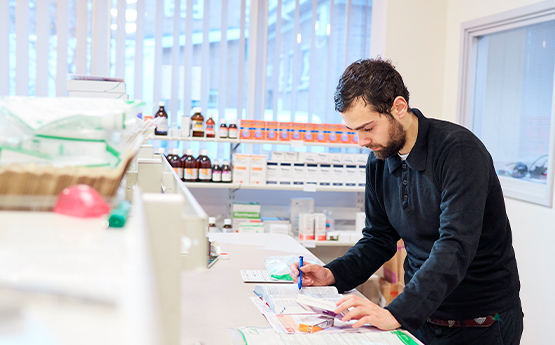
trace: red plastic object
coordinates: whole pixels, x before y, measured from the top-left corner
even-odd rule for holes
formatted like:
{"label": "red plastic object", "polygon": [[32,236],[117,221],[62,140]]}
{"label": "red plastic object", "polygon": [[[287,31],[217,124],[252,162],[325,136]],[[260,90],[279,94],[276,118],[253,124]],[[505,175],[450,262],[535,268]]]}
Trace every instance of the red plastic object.
{"label": "red plastic object", "polygon": [[63,190],[58,197],[56,204],[53,211],[60,214],[83,218],[92,218],[107,214],[110,210],[110,206],[106,203],[98,192],[93,188],[87,185],[80,184],[68,187]]}

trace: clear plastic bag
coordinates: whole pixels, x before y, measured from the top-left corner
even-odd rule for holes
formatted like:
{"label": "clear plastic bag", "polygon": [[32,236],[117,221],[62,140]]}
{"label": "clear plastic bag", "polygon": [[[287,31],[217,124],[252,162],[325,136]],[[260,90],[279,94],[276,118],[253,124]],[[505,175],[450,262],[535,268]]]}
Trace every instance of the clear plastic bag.
{"label": "clear plastic bag", "polygon": [[[291,273],[290,265],[294,263],[299,261],[299,256],[291,255],[289,256],[272,256],[268,257],[264,260],[267,271],[273,279],[288,281],[293,281]],[[318,261],[310,258],[303,258],[304,265],[309,263],[313,264],[315,263],[322,264]]]}

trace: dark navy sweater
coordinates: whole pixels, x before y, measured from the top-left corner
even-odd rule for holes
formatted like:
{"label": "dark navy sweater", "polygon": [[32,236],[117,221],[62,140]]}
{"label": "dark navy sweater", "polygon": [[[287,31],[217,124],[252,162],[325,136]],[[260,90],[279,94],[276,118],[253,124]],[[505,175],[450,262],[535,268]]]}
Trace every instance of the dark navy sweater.
{"label": "dark navy sweater", "polygon": [[404,328],[414,333],[429,317],[450,320],[462,320],[490,315],[510,309],[518,301],[520,286],[509,221],[507,217],[502,190],[490,155],[481,141],[466,128],[446,121],[425,118],[419,110],[412,108],[413,113],[419,117],[417,141],[404,163],[397,154],[382,161],[370,153],[366,170],[366,198],[365,203],[366,221],[362,239],[343,256],[326,265],[334,274],[339,291],[349,290],[362,283],[396,252],[398,239],[403,238],[408,255],[404,263],[406,285],[403,291],[387,308]]}

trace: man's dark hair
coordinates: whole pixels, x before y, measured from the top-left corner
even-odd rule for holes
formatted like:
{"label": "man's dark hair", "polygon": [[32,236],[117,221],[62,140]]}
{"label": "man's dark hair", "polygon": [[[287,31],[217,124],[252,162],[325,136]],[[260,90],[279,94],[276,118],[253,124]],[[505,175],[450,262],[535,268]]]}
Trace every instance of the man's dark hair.
{"label": "man's dark hair", "polygon": [[375,111],[384,114],[391,115],[390,111],[394,101],[397,96],[403,97],[406,101],[408,107],[409,99],[409,92],[405,85],[401,76],[389,60],[383,60],[379,57],[375,59],[362,59],[355,62],[348,66],[341,77],[337,86],[334,98],[335,102],[335,110],[339,112],[345,112],[359,99],[363,101],[365,106],[369,105],[373,107]]}

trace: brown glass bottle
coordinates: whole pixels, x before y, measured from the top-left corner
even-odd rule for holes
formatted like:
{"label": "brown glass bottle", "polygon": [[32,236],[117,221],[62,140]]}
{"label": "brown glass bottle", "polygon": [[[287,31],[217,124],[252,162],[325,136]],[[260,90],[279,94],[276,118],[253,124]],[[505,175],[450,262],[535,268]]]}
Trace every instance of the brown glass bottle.
{"label": "brown glass bottle", "polygon": [[228,137],[231,139],[237,139],[238,135],[238,129],[236,125],[236,120],[230,120],[230,124],[228,130]]}
{"label": "brown glass bottle", "polygon": [[204,137],[205,132],[204,129],[204,118],[201,113],[202,109],[200,107],[196,107],[192,109],[194,113],[191,117],[192,135],[194,137]]}
{"label": "brown glass bottle", "polygon": [[208,152],[206,149],[202,149],[201,151],[200,149],[200,154],[197,159],[198,163],[199,171],[199,175],[198,175],[200,183],[201,182],[211,182],[212,180],[212,165],[210,160],[207,156]]}
{"label": "brown glass bottle", "polygon": [[184,181],[187,182],[198,182],[198,164],[196,159],[194,158],[192,149],[187,149],[186,153],[186,157],[184,161]]}
{"label": "brown glass bottle", "polygon": [[210,116],[206,122],[206,130],[205,128],[206,137],[210,138],[214,138],[215,136],[215,123],[214,121]]}
{"label": "brown glass bottle", "polygon": [[218,160],[214,160],[213,166],[212,169],[212,182],[216,182],[218,183],[222,181],[222,170],[218,163]]}
{"label": "brown glass bottle", "polygon": [[157,118],[161,118],[161,119],[157,121],[160,121],[155,129],[155,135],[167,135],[168,133],[168,115],[165,110],[165,103],[163,102],[159,102],[159,109],[156,113],[155,115],[155,119]]}
{"label": "brown glass bottle", "polygon": [[223,170],[221,171],[222,175],[221,182],[226,183],[231,183],[232,181],[232,170],[229,164],[229,161],[224,159],[223,164],[221,168]]}
{"label": "brown glass bottle", "polygon": [[222,122],[219,128],[219,134],[218,132],[219,138],[228,138],[228,127],[226,125],[225,121],[222,121]]}
{"label": "brown glass bottle", "polygon": [[178,148],[174,148],[173,150],[172,148],[172,154],[169,160],[169,162],[172,167],[181,180],[182,178],[183,180],[183,167],[181,159],[179,155],[179,150]]}

